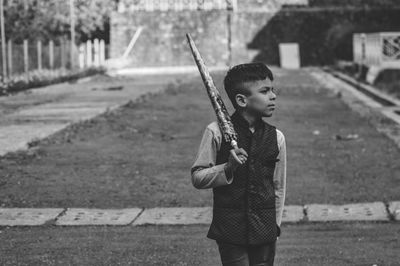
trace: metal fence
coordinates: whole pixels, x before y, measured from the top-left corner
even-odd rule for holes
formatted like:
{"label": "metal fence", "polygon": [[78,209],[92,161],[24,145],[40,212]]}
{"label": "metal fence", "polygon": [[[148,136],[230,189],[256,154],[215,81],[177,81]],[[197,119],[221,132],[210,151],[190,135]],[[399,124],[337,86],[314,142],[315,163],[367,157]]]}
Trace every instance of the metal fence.
{"label": "metal fence", "polygon": [[236,9],[237,5],[237,0],[179,0],[174,1],[166,0],[139,0],[133,1],[127,0],[119,1],[118,8],[118,12],[122,12],[149,11],[162,11],[173,10],[177,11],[186,10],[201,10],[224,9]]}
{"label": "metal fence", "polygon": [[231,10],[236,11],[242,9],[266,9],[271,11],[275,11],[282,8],[284,5],[307,6],[310,2],[307,0],[271,0],[265,1],[261,0],[253,1],[223,0],[152,0],[120,0],[118,3],[118,12],[122,13],[125,12],[160,11],[171,11],[194,10]]}
{"label": "metal fence", "polygon": [[358,33],[353,35],[353,49],[354,61],[359,64],[370,66],[389,67],[393,67],[400,68],[400,32],[379,32],[377,33]]}

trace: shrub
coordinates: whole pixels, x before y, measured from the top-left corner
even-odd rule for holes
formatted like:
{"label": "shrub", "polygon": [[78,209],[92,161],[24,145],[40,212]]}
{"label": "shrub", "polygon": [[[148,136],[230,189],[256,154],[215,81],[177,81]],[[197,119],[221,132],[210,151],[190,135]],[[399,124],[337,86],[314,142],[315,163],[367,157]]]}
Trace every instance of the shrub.
{"label": "shrub", "polygon": [[101,67],[91,67],[86,69],[74,70],[69,70],[64,68],[53,70],[46,69],[42,70],[36,70],[32,71],[27,74],[14,75],[9,79],[5,82],[0,82],[0,95],[5,95],[29,89],[48,85],[63,82],[69,81],[73,81],[78,79],[96,74],[100,74],[105,73],[105,68]]}

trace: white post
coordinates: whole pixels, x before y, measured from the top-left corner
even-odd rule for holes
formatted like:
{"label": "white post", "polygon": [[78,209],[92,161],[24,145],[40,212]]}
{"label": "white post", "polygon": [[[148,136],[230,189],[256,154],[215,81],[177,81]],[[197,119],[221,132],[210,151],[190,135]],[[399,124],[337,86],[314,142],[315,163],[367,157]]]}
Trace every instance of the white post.
{"label": "white post", "polygon": [[93,43],[94,45],[94,64],[95,66],[99,66],[100,65],[100,61],[99,46],[99,40],[96,38]]}
{"label": "white post", "polygon": [[361,50],[361,56],[362,64],[364,64],[364,61],[366,57],[366,34],[364,33],[362,33],[361,36],[362,49]]}
{"label": "white post", "polygon": [[126,9],[125,4],[121,1],[118,2],[117,12],[120,13],[124,13]]}
{"label": "white post", "polygon": [[41,70],[42,70],[42,43],[39,39],[39,41],[37,41],[37,53],[38,65],[38,69]]}
{"label": "white post", "polygon": [[86,62],[87,62],[86,64],[89,68],[92,64],[92,44],[90,40],[89,39],[86,43]]}
{"label": "white post", "polygon": [[8,40],[7,51],[8,49],[8,73],[9,77],[11,77],[13,73],[13,65],[12,48],[12,44],[11,40]]}
{"label": "white post", "polygon": [[49,65],[50,69],[53,69],[54,67],[54,43],[51,39],[49,42]]}
{"label": "white post", "polygon": [[193,10],[197,10],[198,5],[196,0],[194,1],[190,1],[189,6],[190,9]]}
{"label": "white post", "polygon": [[60,40],[60,45],[61,61],[61,67],[64,68],[66,67],[66,41],[63,39]]}
{"label": "white post", "polygon": [[104,40],[100,40],[100,65],[104,65],[105,61],[105,42]]}
{"label": "white post", "polygon": [[361,60],[359,66],[359,70],[358,77],[361,78],[362,72],[363,67],[365,63],[366,47],[366,36],[363,32],[360,36],[361,38]]}
{"label": "white post", "polygon": [[237,11],[238,7],[237,0],[231,0],[232,2],[232,7],[233,11]]}
{"label": "white post", "polygon": [[73,69],[75,65],[75,26],[74,7],[74,0],[70,0],[70,32],[71,36],[70,51],[70,68]]}
{"label": "white post", "polygon": [[5,33],[4,11],[3,0],[0,0],[0,22],[1,38],[2,66],[3,77],[2,78],[3,82],[6,79],[7,75],[6,53],[6,42]]}
{"label": "white post", "polygon": [[165,0],[161,0],[160,5],[160,10],[163,11],[167,11],[168,9],[168,2]]}
{"label": "white post", "polygon": [[149,1],[149,0],[145,2],[145,10],[148,11],[153,11],[154,9],[153,1]]}
{"label": "white post", "polygon": [[84,44],[80,44],[79,47],[79,67],[80,69],[84,68],[85,64],[85,46]]}
{"label": "white post", "polygon": [[29,58],[28,51],[28,40],[25,39],[23,42],[23,47],[24,63],[24,71],[27,76],[28,76],[29,66],[29,60],[28,56]]}

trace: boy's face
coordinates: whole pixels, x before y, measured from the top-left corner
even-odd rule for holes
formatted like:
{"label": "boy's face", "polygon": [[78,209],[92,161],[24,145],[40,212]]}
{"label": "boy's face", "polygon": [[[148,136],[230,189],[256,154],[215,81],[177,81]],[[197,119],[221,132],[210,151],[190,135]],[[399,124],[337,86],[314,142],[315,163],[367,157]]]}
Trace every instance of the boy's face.
{"label": "boy's face", "polygon": [[272,81],[267,78],[264,80],[260,80],[256,81],[246,82],[243,84],[248,92],[250,96],[245,96],[245,105],[243,106],[246,110],[248,112],[256,116],[266,117],[270,117],[275,109],[275,105],[276,95],[274,92]]}

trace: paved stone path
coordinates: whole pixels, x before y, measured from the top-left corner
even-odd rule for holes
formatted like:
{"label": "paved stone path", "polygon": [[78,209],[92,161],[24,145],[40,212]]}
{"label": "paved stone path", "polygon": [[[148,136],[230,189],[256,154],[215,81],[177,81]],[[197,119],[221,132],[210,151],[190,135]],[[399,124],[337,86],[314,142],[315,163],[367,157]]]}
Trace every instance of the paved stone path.
{"label": "paved stone path", "polygon": [[[0,226],[37,226],[49,224],[54,224],[58,226],[106,225],[113,225],[117,226],[128,225],[137,226],[149,224],[154,225],[177,225],[200,224],[210,224],[212,219],[212,207],[178,207],[162,208],[158,207],[145,209],[141,208],[117,209],[94,209],[72,208],[63,209],[59,208],[0,208]],[[400,201],[396,201],[388,203],[388,206],[381,202],[363,203],[340,205],[311,204],[303,206],[285,206],[282,223],[311,222],[352,221],[400,221]]]}

